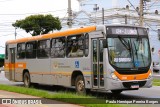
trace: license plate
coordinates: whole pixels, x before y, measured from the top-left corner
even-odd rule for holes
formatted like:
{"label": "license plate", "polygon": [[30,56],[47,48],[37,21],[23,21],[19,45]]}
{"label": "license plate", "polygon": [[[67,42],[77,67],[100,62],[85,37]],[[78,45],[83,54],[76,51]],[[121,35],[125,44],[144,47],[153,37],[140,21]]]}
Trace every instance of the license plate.
{"label": "license plate", "polygon": [[139,88],[139,85],[131,85],[131,88]]}

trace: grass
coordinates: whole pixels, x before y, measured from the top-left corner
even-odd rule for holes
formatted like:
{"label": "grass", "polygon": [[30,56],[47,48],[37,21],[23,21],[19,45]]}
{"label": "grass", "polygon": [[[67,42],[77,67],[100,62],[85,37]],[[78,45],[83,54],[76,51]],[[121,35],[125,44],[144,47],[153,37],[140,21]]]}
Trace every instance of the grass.
{"label": "grass", "polygon": [[90,96],[80,95],[75,94],[77,93],[65,92],[49,93],[47,91],[39,90],[32,88],[28,88],[15,86],[1,85],[0,83],[0,90],[5,90],[7,91],[19,93],[29,95],[35,96],[43,98],[51,99],[59,101],[61,101],[69,103],[81,105],[87,107],[127,107],[127,105],[113,104],[105,104],[106,99],[98,99],[94,97]]}
{"label": "grass", "polygon": [[153,79],[153,86],[160,86],[160,79]]}

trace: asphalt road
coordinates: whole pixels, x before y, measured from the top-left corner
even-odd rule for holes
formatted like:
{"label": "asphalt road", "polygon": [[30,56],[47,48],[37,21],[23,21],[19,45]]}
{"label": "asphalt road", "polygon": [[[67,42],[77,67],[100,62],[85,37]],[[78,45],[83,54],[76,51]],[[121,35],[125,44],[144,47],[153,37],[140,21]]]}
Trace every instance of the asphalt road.
{"label": "asphalt road", "polygon": [[[160,86],[154,86],[150,88],[142,88],[138,90],[127,91],[123,91],[120,95],[114,95],[110,92],[104,93],[90,93],[91,95],[102,98],[109,99],[134,99],[138,98],[142,99],[145,98],[150,98],[154,99],[155,97],[155,99],[159,98],[160,100]],[[21,82],[11,82],[7,80],[4,76],[4,72],[2,71],[0,74],[0,84],[4,84],[13,85],[23,86],[23,83]],[[48,91],[52,93],[55,93],[57,90],[52,90],[52,86],[45,86],[45,87],[40,85],[38,86],[36,86],[36,88]],[[159,107],[160,105],[160,104],[153,105],[153,104],[151,105],[141,104],[141,107],[144,107],[142,106],[147,107],[145,106],[150,107]],[[154,74],[154,77],[158,79],[160,79],[160,75],[158,74]],[[66,92],[66,89],[68,90],[67,88],[62,88],[58,88],[58,91],[61,90],[63,91],[64,89]],[[71,90],[69,89],[69,91],[73,91],[71,88]]]}

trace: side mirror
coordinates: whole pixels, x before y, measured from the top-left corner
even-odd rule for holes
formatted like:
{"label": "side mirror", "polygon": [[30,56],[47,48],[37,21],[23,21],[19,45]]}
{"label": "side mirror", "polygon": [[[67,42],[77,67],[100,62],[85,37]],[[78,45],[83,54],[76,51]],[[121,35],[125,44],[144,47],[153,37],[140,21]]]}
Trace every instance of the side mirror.
{"label": "side mirror", "polygon": [[104,39],[103,42],[103,48],[107,48],[108,46],[108,44],[106,43],[108,43],[106,39]]}

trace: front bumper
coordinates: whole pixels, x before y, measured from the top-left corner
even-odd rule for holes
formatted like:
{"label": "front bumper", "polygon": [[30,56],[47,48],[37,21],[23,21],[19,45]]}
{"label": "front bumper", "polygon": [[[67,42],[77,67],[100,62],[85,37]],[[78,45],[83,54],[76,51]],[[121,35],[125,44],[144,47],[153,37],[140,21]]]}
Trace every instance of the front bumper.
{"label": "front bumper", "polygon": [[132,90],[136,89],[131,87],[133,85],[139,85],[139,88],[148,88],[152,87],[152,78],[143,80],[135,80],[127,81],[115,80],[111,78],[104,78],[106,79],[105,88],[107,90],[130,90],[134,89]]}

